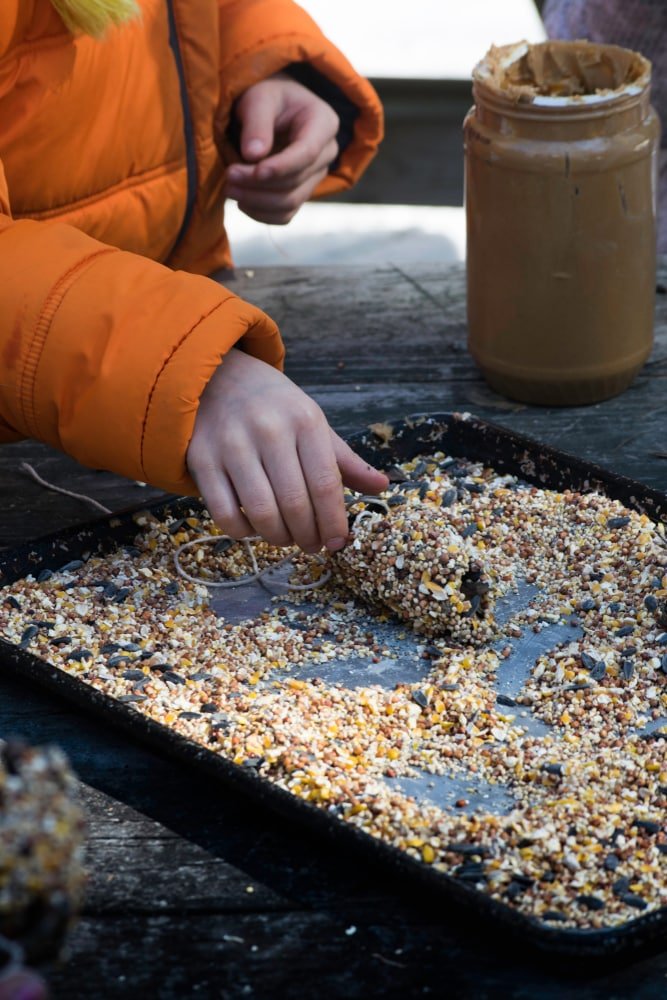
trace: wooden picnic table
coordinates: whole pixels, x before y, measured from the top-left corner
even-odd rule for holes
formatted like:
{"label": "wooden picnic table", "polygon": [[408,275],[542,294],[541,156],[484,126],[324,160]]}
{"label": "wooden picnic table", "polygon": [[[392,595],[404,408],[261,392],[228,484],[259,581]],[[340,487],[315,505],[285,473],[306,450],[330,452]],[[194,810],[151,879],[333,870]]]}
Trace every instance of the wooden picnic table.
{"label": "wooden picnic table", "polygon": [[[663,997],[667,988],[667,952],[637,960],[630,967],[554,965],[528,952],[520,940],[511,940],[324,840],[144,746],[127,735],[0,671],[0,736],[19,734],[34,743],[56,742],[66,750],[81,779],[89,820],[89,886],[83,916],[69,938],[69,958],[49,972],[55,997],[271,997],[475,997]],[[223,279],[233,290],[266,309],[280,323],[288,348],[288,373],[320,402],[336,430],[347,434],[372,423],[427,411],[468,411],[591,460],[661,490],[667,490],[667,258],[658,272],[655,350],[642,373],[623,396],[589,407],[554,409],[525,406],[505,400],[486,387],[467,354],[465,340],[465,281],[463,268],[423,265],[340,268],[279,268],[238,272]],[[160,496],[156,491],[105,473],[87,469],[39,444],[26,441],[0,450],[0,546],[10,546],[94,517],[83,502],[44,490],[18,468],[27,460],[49,481],[93,497],[115,511]]]}

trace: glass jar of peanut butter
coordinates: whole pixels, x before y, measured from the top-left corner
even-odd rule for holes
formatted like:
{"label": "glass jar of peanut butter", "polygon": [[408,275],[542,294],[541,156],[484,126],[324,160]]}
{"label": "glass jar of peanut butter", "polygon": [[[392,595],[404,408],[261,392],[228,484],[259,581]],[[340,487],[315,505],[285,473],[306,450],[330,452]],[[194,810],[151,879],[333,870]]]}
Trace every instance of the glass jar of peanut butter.
{"label": "glass jar of peanut butter", "polygon": [[655,290],[657,152],[660,124],[649,102],[651,66],[642,55],[616,46],[579,42],[552,42],[493,47],[473,71],[474,106],[465,119],[468,313],[468,348],[491,387],[506,395],[525,402],[553,405],[575,405],[595,402],[624,391],[641,368],[652,349]]}

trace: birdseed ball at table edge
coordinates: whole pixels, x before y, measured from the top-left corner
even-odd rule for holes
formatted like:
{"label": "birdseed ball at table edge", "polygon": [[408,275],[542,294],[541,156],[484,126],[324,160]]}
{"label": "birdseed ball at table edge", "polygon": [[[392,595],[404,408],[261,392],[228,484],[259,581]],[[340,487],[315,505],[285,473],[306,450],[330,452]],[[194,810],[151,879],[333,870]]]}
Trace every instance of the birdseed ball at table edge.
{"label": "birdseed ball at table edge", "polygon": [[54,746],[35,748],[15,740],[0,744],[0,933],[25,945],[30,958],[51,957],[59,950],[65,932],[81,905],[85,881],[84,864],[85,821],[78,794],[78,783],[62,751]]}

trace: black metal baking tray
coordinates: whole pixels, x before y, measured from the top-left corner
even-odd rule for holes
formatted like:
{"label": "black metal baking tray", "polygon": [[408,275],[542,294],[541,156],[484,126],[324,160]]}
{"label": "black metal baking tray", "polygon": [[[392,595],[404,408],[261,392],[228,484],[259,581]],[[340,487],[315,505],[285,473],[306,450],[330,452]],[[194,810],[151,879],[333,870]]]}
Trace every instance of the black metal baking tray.
{"label": "black metal baking tray", "polygon": [[[248,767],[235,764],[194,743],[12,644],[0,639],[0,667],[38,683],[137,735],[153,747],[191,764],[251,796],[256,801],[311,826],[334,845],[376,858],[388,870],[417,883],[453,905],[462,906],[515,932],[542,952],[588,959],[623,954],[627,956],[659,947],[667,932],[667,907],[638,917],[622,925],[606,929],[559,929],[532,918],[445,873],[441,873],[270,783]],[[597,490],[658,521],[667,522],[667,495],[467,414],[446,413],[415,415],[391,424],[376,425],[349,438],[351,445],[368,461],[385,468],[418,455],[440,451],[456,456],[483,461],[498,470],[547,489]],[[0,586],[45,569],[55,570],[70,561],[131,544],[138,531],[135,516],[141,510],[177,516],[197,506],[193,500],[176,498],[144,505],[0,553]]]}

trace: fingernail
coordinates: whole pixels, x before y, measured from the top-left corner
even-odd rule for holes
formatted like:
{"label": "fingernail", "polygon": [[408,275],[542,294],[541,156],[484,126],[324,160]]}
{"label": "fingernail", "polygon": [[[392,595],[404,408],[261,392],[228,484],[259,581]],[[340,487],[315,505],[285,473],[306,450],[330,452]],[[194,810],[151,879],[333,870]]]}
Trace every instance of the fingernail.
{"label": "fingernail", "polygon": [[319,552],[321,547],[319,545],[304,547],[303,551],[307,554],[311,555],[315,555]]}
{"label": "fingernail", "polygon": [[329,551],[334,552],[339,550],[343,548],[346,543],[346,539],[341,537],[338,537],[327,540],[326,547]]}
{"label": "fingernail", "polygon": [[258,139],[251,139],[247,144],[245,148],[246,150],[246,155],[254,156],[258,156],[262,154],[264,150],[264,144],[262,140]]}
{"label": "fingernail", "polygon": [[242,171],[234,167],[230,167],[227,174],[228,180],[233,181],[238,181],[242,179]]}

